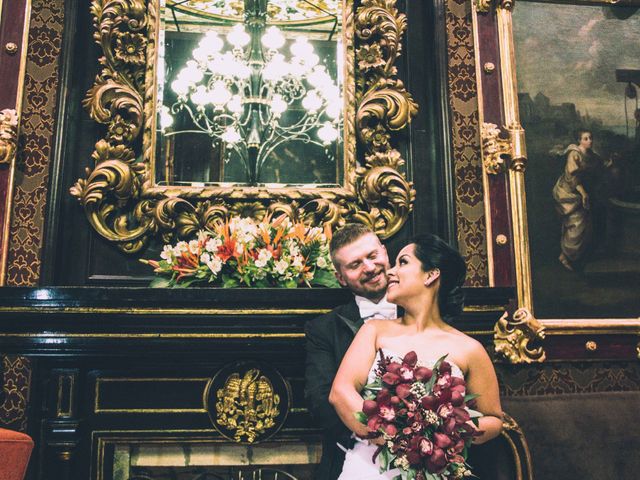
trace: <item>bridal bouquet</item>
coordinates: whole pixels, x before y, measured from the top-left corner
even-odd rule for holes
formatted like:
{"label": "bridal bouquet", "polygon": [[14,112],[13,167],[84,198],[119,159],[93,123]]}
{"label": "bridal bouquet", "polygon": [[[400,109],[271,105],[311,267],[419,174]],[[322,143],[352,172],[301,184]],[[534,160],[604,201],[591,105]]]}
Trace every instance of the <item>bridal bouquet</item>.
{"label": "bridal bouquet", "polygon": [[452,375],[451,365],[442,356],[432,368],[417,365],[417,353],[409,351],[400,363],[384,356],[380,349],[376,381],[364,387],[363,411],[356,414],[359,420],[368,426],[373,435],[382,435],[385,441],[376,451],[372,460],[379,456],[381,473],[396,467],[403,472],[395,479],[424,480],[458,479],[473,476],[466,462],[468,449],[474,436],[479,434],[469,423],[470,419],[477,427],[480,413],[470,409],[469,404],[477,395],[465,395],[465,379]]}
{"label": "bridal bouquet", "polygon": [[154,272],[160,276],[150,286],[161,287],[188,286],[195,283],[205,283],[226,288],[243,286],[260,288],[275,287],[295,288],[299,286],[318,286],[335,287],[339,286],[334,274],[327,243],[331,233],[329,228],[310,227],[300,222],[293,223],[284,215],[272,220],[269,216],[259,222],[249,218],[233,217],[225,222],[217,224],[212,230],[203,230],[198,233],[197,238],[190,241],[180,241],[174,245],[165,245],[159,260],[141,260],[154,268]]}

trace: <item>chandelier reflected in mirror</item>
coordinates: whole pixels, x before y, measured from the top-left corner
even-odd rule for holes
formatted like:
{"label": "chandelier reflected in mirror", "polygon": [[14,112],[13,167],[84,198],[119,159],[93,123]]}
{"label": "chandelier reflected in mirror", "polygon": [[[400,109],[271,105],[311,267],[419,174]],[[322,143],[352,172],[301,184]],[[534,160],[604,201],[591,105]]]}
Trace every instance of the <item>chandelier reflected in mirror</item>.
{"label": "chandelier reflected in mirror", "polygon": [[[183,48],[183,62],[164,63],[165,57],[177,58],[176,54],[161,56],[159,60],[159,137],[165,141],[159,153],[165,157],[165,181],[176,184],[176,162],[190,161],[188,152],[205,136],[212,149],[205,156],[217,159],[217,182],[242,181],[249,185],[278,182],[294,183],[287,175],[287,168],[317,172],[314,177],[300,175],[303,184],[311,178],[317,183],[335,183],[338,176],[336,159],[342,150],[342,92],[340,35],[335,35],[338,17],[323,0],[319,5],[305,0],[246,0],[233,8],[240,19],[203,11],[190,23],[184,20],[193,10],[175,8],[186,2],[168,2],[166,7],[173,17],[176,38],[194,37],[190,30],[200,30],[198,43],[191,50]],[[201,29],[203,18],[220,20],[218,28]],[[329,161],[329,175],[322,175],[322,163]],[[182,157],[176,155],[176,145],[184,145]],[[304,6],[307,11],[290,8],[295,2]],[[221,2],[226,10],[235,2]],[[278,21],[273,20],[286,14],[290,17]]]}

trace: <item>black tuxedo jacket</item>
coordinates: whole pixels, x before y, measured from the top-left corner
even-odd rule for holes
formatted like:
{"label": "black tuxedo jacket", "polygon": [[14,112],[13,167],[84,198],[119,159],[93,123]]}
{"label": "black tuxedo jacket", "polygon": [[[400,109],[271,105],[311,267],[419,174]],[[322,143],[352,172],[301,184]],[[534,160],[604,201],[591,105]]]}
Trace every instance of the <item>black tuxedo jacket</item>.
{"label": "black tuxedo jacket", "polygon": [[306,344],[305,396],[308,407],[317,423],[324,429],[322,458],[315,477],[318,480],[336,480],[341,472],[344,461],[344,452],[336,445],[337,441],[346,448],[352,447],[351,431],[344,426],[328,399],[332,384],[340,364],[357,331],[363,324],[354,298],[351,302],[336,308],[329,313],[309,321],[305,324]]}

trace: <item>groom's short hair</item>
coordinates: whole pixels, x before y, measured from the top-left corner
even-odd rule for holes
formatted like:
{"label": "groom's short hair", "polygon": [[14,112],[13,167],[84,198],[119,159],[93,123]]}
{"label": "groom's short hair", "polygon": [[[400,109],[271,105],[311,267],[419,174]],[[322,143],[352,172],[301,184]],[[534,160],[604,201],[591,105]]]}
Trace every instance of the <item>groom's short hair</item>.
{"label": "groom's short hair", "polygon": [[338,250],[354,242],[365,235],[370,234],[375,234],[375,232],[369,227],[363,224],[355,223],[347,223],[333,234],[329,247],[331,258],[335,266],[337,267],[336,263],[335,254]]}

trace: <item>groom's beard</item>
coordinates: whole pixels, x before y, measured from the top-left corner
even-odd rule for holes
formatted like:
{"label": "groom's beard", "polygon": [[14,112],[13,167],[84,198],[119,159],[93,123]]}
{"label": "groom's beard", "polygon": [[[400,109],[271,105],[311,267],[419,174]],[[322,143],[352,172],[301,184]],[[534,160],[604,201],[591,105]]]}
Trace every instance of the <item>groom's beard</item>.
{"label": "groom's beard", "polygon": [[373,300],[378,300],[385,296],[388,280],[385,267],[381,267],[381,268],[371,273],[364,275],[359,281],[357,285],[351,286],[351,290],[357,295]]}

